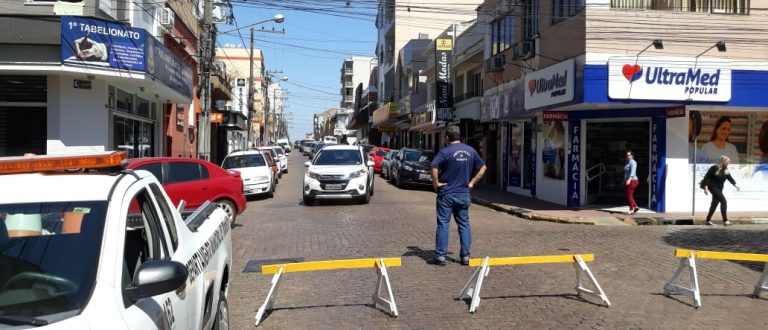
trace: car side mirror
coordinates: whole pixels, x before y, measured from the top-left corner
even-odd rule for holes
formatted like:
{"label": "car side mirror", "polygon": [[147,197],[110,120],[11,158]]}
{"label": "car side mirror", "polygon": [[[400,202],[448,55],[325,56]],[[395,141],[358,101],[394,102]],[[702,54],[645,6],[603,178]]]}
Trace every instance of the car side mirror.
{"label": "car side mirror", "polygon": [[304,165],[305,167],[309,167],[311,164],[311,162],[309,161],[305,162]]}
{"label": "car side mirror", "polygon": [[148,260],[141,264],[131,285],[126,290],[130,299],[137,300],[143,298],[151,297],[173,291],[177,291],[185,287],[188,276],[188,271],[186,267],[179,262],[170,260]]}
{"label": "car side mirror", "polygon": [[366,165],[370,167],[375,165],[375,164],[374,162],[369,160],[370,161],[367,161]]}

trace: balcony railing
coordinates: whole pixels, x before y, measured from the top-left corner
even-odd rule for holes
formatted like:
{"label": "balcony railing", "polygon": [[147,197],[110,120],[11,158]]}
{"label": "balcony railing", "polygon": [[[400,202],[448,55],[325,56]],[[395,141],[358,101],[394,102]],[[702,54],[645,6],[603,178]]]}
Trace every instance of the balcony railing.
{"label": "balcony railing", "polygon": [[454,97],[454,102],[458,103],[459,102],[469,99],[474,97],[481,96],[481,92],[478,90],[474,90]]}
{"label": "balcony railing", "polygon": [[750,0],[611,0],[611,8],[619,9],[642,10],[658,10],[684,12],[713,13],[716,14],[749,14]]}

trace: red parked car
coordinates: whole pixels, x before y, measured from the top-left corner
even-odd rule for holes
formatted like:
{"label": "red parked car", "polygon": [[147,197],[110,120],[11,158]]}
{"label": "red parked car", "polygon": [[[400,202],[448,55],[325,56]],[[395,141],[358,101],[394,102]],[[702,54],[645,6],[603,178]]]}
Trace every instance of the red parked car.
{"label": "red parked car", "polygon": [[172,158],[154,157],[152,158],[136,158],[128,160],[129,164],[127,168],[138,170],[146,170],[154,174],[162,185],[175,206],[183,199],[186,203],[185,210],[193,211],[208,200],[218,203],[218,207],[224,210],[229,215],[232,226],[238,215],[246,210],[246,200],[243,194],[243,185],[239,172],[225,170],[214,164],[204,160],[185,158]]}
{"label": "red parked car", "polygon": [[381,171],[381,165],[382,161],[386,155],[387,152],[393,150],[389,148],[379,147],[375,147],[371,150],[369,158],[374,162],[374,172],[376,172],[380,173]]}
{"label": "red parked car", "polygon": [[262,154],[264,155],[267,160],[268,164],[272,169],[272,172],[275,179],[275,183],[279,183],[279,173],[281,173],[281,170],[279,169],[275,160],[273,157],[271,152],[263,152]]}

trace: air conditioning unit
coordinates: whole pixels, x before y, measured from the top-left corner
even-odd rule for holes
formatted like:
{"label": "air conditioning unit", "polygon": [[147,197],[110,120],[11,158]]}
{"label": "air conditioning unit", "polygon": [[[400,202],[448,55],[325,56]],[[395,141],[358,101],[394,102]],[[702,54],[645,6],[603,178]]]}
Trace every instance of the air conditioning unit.
{"label": "air conditioning unit", "polygon": [[535,53],[535,40],[524,40],[515,44],[513,47],[513,59],[522,60],[529,59],[533,57]]}
{"label": "air conditioning unit", "polygon": [[160,16],[159,20],[161,25],[166,28],[168,29],[172,29],[174,25],[175,19],[175,15],[172,9],[170,8],[160,8]]}
{"label": "air conditioning unit", "polygon": [[486,61],[486,72],[489,72],[502,71],[506,63],[505,62],[505,57],[501,54],[497,54]]}

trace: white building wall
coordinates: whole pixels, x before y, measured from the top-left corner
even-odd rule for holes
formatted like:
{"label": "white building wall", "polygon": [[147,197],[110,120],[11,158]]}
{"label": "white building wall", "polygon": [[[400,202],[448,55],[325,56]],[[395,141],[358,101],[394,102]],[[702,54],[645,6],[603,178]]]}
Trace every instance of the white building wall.
{"label": "white building wall", "polygon": [[48,136],[47,149],[48,154],[99,152],[108,150],[110,125],[109,113],[105,106],[107,99],[107,83],[102,80],[92,80],[92,90],[73,88],[73,76],[50,75],[48,79],[48,111],[47,132]]}

